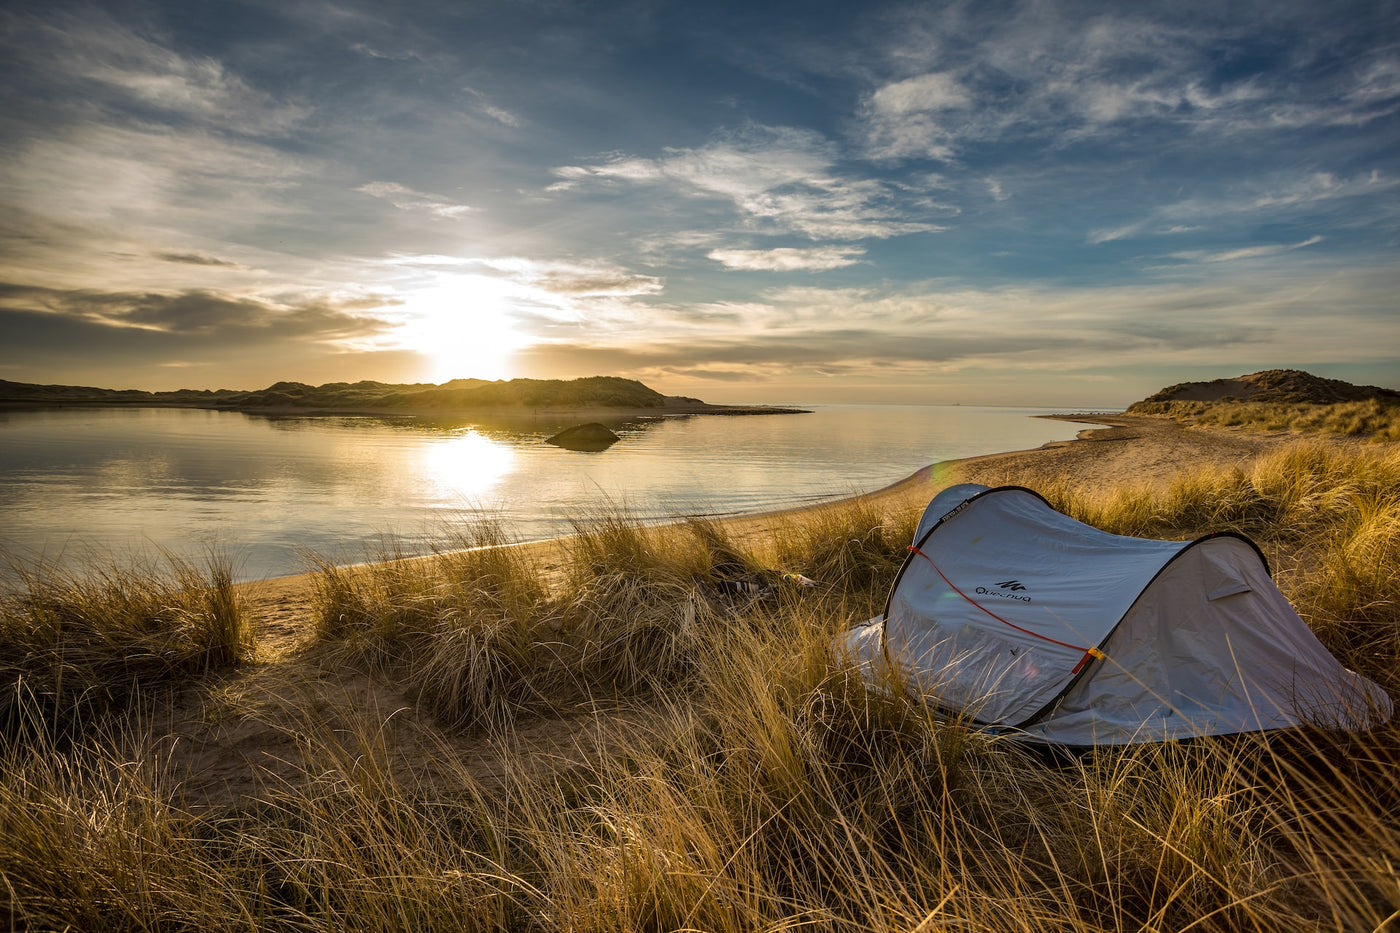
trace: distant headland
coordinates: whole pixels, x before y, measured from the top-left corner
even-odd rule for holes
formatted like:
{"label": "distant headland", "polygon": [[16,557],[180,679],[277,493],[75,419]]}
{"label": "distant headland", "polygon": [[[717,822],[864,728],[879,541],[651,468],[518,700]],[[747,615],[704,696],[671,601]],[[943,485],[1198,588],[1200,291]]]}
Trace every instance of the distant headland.
{"label": "distant headland", "polygon": [[1301,370],[1289,369],[1271,369],[1237,377],[1176,384],[1165,388],[1126,409],[1131,413],[1167,413],[1174,402],[1199,402],[1210,403],[1240,401],[1288,404],[1326,404],[1367,401],[1377,399],[1386,402],[1400,402],[1400,391],[1373,386],[1359,386],[1340,380],[1323,378]]}
{"label": "distant headland", "polygon": [[1188,425],[1262,431],[1335,434],[1383,440],[1400,440],[1400,392],[1387,388],[1357,385],[1293,369],[1271,369],[1237,377],[1171,385],[1126,408],[1128,414],[1168,417]]}
{"label": "distant headland", "polygon": [[301,414],[444,414],[452,412],[552,412],[606,411],[615,415],[715,414],[733,415],[802,413],[802,409],[767,406],[714,405],[687,396],[666,396],[635,380],[604,375],[567,380],[514,379],[497,381],[458,379],[443,383],[392,384],[372,381],[326,383],[317,387],[297,382],[279,382],[260,390],[186,389],[157,392],[63,385],[43,385],[0,380],[0,407],[18,408],[80,406],[129,407],[176,407],[235,411]]}

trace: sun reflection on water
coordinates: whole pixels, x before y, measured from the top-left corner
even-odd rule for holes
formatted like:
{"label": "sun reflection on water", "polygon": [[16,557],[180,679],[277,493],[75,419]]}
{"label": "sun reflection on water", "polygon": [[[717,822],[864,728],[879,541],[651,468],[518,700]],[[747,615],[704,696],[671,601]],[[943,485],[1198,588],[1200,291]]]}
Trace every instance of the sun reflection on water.
{"label": "sun reflection on water", "polygon": [[459,504],[480,502],[493,491],[515,466],[516,452],[514,447],[468,428],[464,432],[425,446],[421,450],[420,464],[424,481],[435,489],[437,499],[457,499]]}

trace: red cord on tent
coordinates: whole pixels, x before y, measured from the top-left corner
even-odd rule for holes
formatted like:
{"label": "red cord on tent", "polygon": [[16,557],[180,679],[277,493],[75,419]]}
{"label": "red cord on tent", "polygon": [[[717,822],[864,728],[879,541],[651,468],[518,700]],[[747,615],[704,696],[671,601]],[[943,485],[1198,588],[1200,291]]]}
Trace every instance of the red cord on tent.
{"label": "red cord on tent", "polygon": [[972,605],[996,620],[1016,630],[1041,640],[1084,653],[1079,661],[1072,670],[1071,674],[1078,674],[1090,658],[1104,659],[1105,655],[1095,647],[1086,648],[1061,641],[1025,628],[1001,617],[966,595],[946,576],[932,559],[917,546],[909,545],[908,550],[924,558],[952,590]]}

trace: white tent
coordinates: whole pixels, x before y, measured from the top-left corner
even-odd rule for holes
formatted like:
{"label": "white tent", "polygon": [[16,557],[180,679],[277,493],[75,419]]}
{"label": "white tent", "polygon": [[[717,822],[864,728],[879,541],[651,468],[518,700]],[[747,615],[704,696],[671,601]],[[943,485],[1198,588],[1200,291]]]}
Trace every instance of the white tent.
{"label": "white tent", "polygon": [[870,676],[885,666],[898,667],[909,689],[937,706],[963,713],[984,728],[1030,741],[1074,745],[1146,742],[1284,728],[1306,723],[1349,729],[1367,728],[1390,719],[1392,702],[1379,686],[1342,666],[1317,640],[1272,581],[1264,556],[1248,538],[1226,532],[1191,541],[1158,541],[1108,534],[1057,512],[1031,489],[963,484],[936,495],[924,513],[883,615],[843,636],[842,645]]}

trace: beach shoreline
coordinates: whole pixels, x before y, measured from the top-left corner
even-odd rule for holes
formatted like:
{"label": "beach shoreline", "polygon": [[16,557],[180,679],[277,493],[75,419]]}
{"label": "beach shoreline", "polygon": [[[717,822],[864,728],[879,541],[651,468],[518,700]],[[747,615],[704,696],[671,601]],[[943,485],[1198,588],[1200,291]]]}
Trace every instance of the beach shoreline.
{"label": "beach shoreline", "polygon": [[[1186,463],[1228,466],[1248,461],[1260,453],[1293,439],[1291,435],[1231,432],[1187,427],[1165,417],[1120,413],[1068,413],[1037,416],[1087,425],[1072,439],[1049,442],[1038,447],[934,462],[891,484],[868,492],[811,503],[752,513],[714,517],[709,519],[738,541],[752,543],[819,514],[860,504],[887,510],[920,507],[942,488],[957,482],[973,482],[991,486],[1008,484],[1031,485],[1068,481],[1105,487],[1128,484],[1165,484]],[[303,614],[317,570],[238,583],[239,590],[255,610],[284,617]],[[565,535],[499,545],[520,550],[547,568],[555,563],[570,537]],[[433,554],[403,558],[409,562],[433,559]],[[285,624],[276,626],[286,636]]]}

